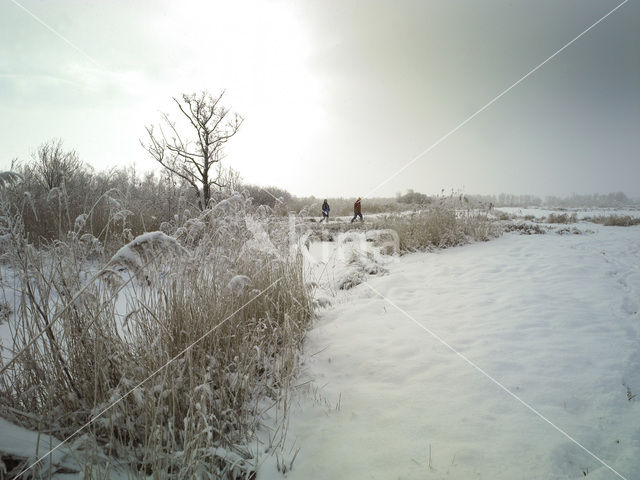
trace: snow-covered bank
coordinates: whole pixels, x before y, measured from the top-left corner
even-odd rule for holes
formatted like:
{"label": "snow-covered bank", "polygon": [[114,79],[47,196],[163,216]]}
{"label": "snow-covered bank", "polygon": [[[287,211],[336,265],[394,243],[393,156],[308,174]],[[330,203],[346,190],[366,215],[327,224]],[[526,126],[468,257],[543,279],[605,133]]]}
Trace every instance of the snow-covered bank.
{"label": "snow-covered bank", "polygon": [[[0,478],[45,478],[61,480],[65,479],[90,478],[107,478],[115,480],[121,480],[135,478],[136,473],[118,464],[117,460],[107,457],[102,449],[86,436],[80,436],[67,443],[62,443],[56,438],[47,434],[34,432],[14,424],[0,417],[0,451],[2,455],[0,462]],[[44,458],[38,462],[45,452],[51,452]],[[17,477],[22,473],[24,477]],[[100,460],[102,466],[98,466]]]}
{"label": "snow-covered bank", "polygon": [[571,214],[575,213],[578,220],[581,219],[612,215],[627,216],[634,218],[640,217],[640,207],[623,209],[615,208],[581,208],[559,209],[554,209],[539,207],[522,208],[520,207],[500,207],[495,210],[519,217],[530,216],[537,218],[545,218],[552,214],[566,213]]}
{"label": "snow-covered bank", "polygon": [[[49,245],[32,246],[25,237],[15,234],[0,267],[2,298],[16,306],[0,331],[4,362],[0,363],[0,415],[10,423],[53,435],[77,454],[80,474],[108,467],[117,461],[136,478],[202,478],[205,472],[212,478],[248,478],[254,474],[254,431],[264,403],[277,404],[286,396],[313,308],[303,273],[303,262],[286,224],[241,195],[233,195],[185,222],[167,226],[167,231],[142,234],[124,246],[110,259],[99,257],[101,269],[87,280],[95,253],[88,250],[75,233]],[[75,450],[75,437],[85,435],[106,453],[89,457]],[[41,444],[9,459],[11,465],[34,456],[35,449],[46,462],[50,448]],[[0,431],[2,442],[11,442],[15,429]],[[0,444],[0,480],[7,453]],[[6,283],[4,271],[15,272],[16,284]]]}
{"label": "snow-covered bank", "polygon": [[[488,379],[396,309],[392,303],[439,336],[629,480],[638,477],[640,463],[640,402],[628,399],[640,391],[640,267],[640,227],[605,227],[589,224],[593,234],[524,236],[508,234],[498,240],[430,253],[408,255],[387,266],[389,275],[368,278],[369,285],[389,300],[378,297],[367,285],[360,285],[320,317],[307,342],[306,378],[314,381],[301,387],[297,406],[292,415],[289,436],[301,448],[287,479],[425,478],[542,479],[620,478]],[[258,471],[261,479],[282,478],[270,460]]]}

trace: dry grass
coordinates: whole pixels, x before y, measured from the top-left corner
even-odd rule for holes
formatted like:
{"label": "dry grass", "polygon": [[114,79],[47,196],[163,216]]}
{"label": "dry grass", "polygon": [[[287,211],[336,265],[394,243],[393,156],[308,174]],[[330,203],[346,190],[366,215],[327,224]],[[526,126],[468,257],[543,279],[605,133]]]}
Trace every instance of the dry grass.
{"label": "dry grass", "polygon": [[[18,278],[15,292],[5,290],[5,296],[17,299],[12,327],[14,352],[22,352],[0,377],[0,413],[33,429],[50,431],[62,439],[92,420],[85,432],[96,446],[95,450],[139,475],[157,478],[247,478],[266,446],[256,449],[256,434],[265,400],[278,407],[283,423],[288,407],[288,390],[297,366],[299,349],[312,315],[310,297],[302,277],[302,257],[289,253],[285,232],[264,208],[257,211],[243,197],[233,197],[183,224],[164,224],[167,235],[159,234],[136,240],[107,263],[94,255],[101,242],[77,235],[36,248],[27,241],[19,212],[2,202],[2,234],[7,247],[4,259]],[[273,251],[250,249],[257,227],[269,232]],[[85,469],[98,476],[97,455],[87,455]],[[29,416],[16,417],[12,412],[29,412]],[[254,222],[252,232],[246,219],[249,214]]]}
{"label": "dry grass", "polygon": [[619,215],[614,214],[610,215],[591,217],[586,217],[585,220],[595,223],[607,226],[632,226],[640,224],[640,217],[632,217],[628,215]]}
{"label": "dry grass", "polygon": [[547,232],[537,224],[518,222],[520,223],[513,223],[509,223],[505,225],[504,230],[506,232],[518,232],[522,235],[543,234]]}
{"label": "dry grass", "polygon": [[443,248],[460,245],[473,241],[485,241],[499,235],[499,228],[488,217],[486,212],[482,212],[469,208],[465,202],[459,200],[459,196],[452,196],[438,199],[427,209],[402,215],[393,215],[377,219],[373,224],[379,228],[390,228],[397,232],[400,243],[400,250],[404,252],[418,251],[433,248]]}
{"label": "dry grass", "polygon": [[575,212],[569,215],[565,213],[560,214],[556,214],[552,213],[547,216],[546,222],[552,224],[562,224],[577,223],[577,215]]}
{"label": "dry grass", "polygon": [[177,213],[182,219],[185,209],[198,210],[192,207],[193,193],[169,176],[148,174],[140,178],[133,169],[115,169],[95,173],[83,164],[71,172],[57,171],[54,165],[51,171],[58,179],[54,182],[46,182],[34,163],[15,164],[16,172],[3,172],[0,176],[0,187],[5,198],[14,206],[21,206],[20,212],[29,241],[37,245],[56,240],[66,241],[68,233],[77,230],[76,221],[81,215],[85,215],[82,231],[100,239],[101,243],[109,248],[117,248],[133,237],[145,231],[157,230],[161,222],[170,221]]}

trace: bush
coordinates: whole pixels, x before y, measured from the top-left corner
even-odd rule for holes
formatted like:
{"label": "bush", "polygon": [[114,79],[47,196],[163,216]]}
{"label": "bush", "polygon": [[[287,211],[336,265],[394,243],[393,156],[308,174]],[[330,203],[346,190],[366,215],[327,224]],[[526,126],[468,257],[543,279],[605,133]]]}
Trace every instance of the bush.
{"label": "bush", "polygon": [[268,206],[271,208],[275,208],[280,204],[286,204],[291,202],[292,196],[288,191],[274,186],[261,187],[256,185],[243,185],[239,187],[239,191],[244,192],[253,199],[253,203],[256,205],[263,205]]}
{"label": "bush", "polygon": [[472,241],[485,241],[499,234],[498,227],[488,219],[486,212],[480,212],[469,208],[463,209],[463,203],[458,201],[457,197],[439,198],[434,206],[430,207],[426,210],[408,214],[387,216],[375,221],[376,228],[389,228],[396,231],[399,238],[401,251],[408,252],[423,250],[431,247],[438,248],[444,248],[463,244]]}
{"label": "bush", "polygon": [[640,217],[632,217],[628,215],[618,215],[614,214],[612,215],[604,216],[588,217],[584,219],[592,222],[607,226],[631,226],[640,224]]}
{"label": "bush", "polygon": [[[310,296],[302,278],[302,255],[290,255],[282,225],[263,207],[254,208],[248,199],[238,195],[223,200],[183,224],[175,220],[164,225],[166,231],[143,235],[122,248],[108,263],[92,260],[91,253],[100,240],[80,234],[35,248],[28,240],[19,210],[1,201],[0,230],[6,243],[5,258],[18,278],[15,317],[11,324],[15,352],[25,350],[0,377],[0,411],[29,411],[31,416],[18,419],[25,425],[65,437],[92,420],[90,427],[83,431],[110,456],[134,471],[157,478],[194,478],[206,473],[213,478],[245,478],[255,469],[255,433],[260,419],[259,402],[267,398],[286,413],[289,391],[301,344],[312,314]],[[259,232],[268,233],[271,244],[254,239]]]}
{"label": "bush", "polygon": [[397,200],[400,203],[418,205],[429,205],[433,201],[428,195],[417,192],[412,191],[410,188],[405,195],[398,195]]}
{"label": "bush", "polygon": [[570,215],[565,214],[567,213],[559,214],[555,214],[551,213],[546,219],[547,223],[558,224],[564,224],[573,223],[577,222],[577,215],[575,212]]}
{"label": "bush", "polygon": [[98,238],[107,246],[118,247],[125,241],[145,231],[158,229],[163,222],[173,221],[175,214],[184,219],[183,212],[191,207],[189,200],[193,195],[187,188],[166,175],[158,177],[154,174],[146,174],[141,180],[133,169],[115,169],[97,174],[84,165],[71,176],[62,177],[58,186],[50,188],[41,181],[32,164],[17,165],[21,181],[12,183],[3,189],[4,198],[14,206],[20,206],[20,213],[26,234],[30,241],[38,245],[55,240],[66,241],[67,236],[77,228],[76,221],[80,215],[84,215],[83,232]]}
{"label": "bush", "polygon": [[538,224],[522,223],[510,223],[505,226],[505,232],[518,232],[522,235],[545,234],[545,230],[541,228]]}

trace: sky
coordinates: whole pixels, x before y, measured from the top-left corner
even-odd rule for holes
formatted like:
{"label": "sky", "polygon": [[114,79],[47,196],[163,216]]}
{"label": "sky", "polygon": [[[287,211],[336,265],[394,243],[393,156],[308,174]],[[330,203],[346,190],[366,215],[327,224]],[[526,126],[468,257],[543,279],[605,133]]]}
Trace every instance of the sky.
{"label": "sky", "polygon": [[9,169],[13,158],[27,162],[41,143],[56,137],[96,169],[135,165],[137,172],[161,169],[140,146],[147,125],[158,124],[162,113],[178,116],[171,97],[206,90],[215,95],[225,89],[224,104],[246,119],[237,135],[227,144],[225,165],[235,168],[247,183],[280,186],[295,194],[321,197],[390,196],[411,189],[430,194],[451,190],[473,194],[569,195],[622,191],[632,197],[640,198],[640,0],[630,0],[491,104],[494,99],[625,0],[520,0],[356,1],[352,0],[248,1],[79,1],[0,0],[0,170]]}

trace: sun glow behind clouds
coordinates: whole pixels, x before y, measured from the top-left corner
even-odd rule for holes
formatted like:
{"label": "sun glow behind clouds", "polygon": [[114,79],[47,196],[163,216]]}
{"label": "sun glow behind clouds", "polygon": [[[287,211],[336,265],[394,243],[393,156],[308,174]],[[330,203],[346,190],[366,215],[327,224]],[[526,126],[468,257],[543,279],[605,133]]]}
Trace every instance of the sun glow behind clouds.
{"label": "sun glow behind clouds", "polygon": [[[24,161],[40,142],[52,137],[61,137],[67,147],[77,149],[84,160],[99,168],[136,163],[140,171],[159,167],[145,155],[138,141],[144,134],[144,126],[160,121],[160,111],[176,116],[176,109],[170,97],[206,90],[214,95],[226,88],[224,105],[247,119],[238,135],[228,144],[228,164],[240,171],[246,181],[284,185],[292,183],[291,174],[304,152],[308,150],[311,137],[324,121],[324,114],[319,106],[318,87],[307,67],[310,45],[293,9],[284,2],[204,2],[191,0],[184,2],[164,2],[139,4],[105,3],[24,4],[37,15],[96,60],[92,63],[18,8],[5,5],[16,33],[21,34],[21,50],[37,52],[26,65],[21,56],[8,51],[1,78],[22,98],[30,98],[37,107],[38,131],[24,129],[5,148],[3,166],[15,155]],[[28,113],[16,95],[3,105],[7,118],[17,119],[26,125],[33,121],[33,112]]]}
{"label": "sun glow behind clouds", "polygon": [[282,3],[249,2],[201,4],[197,1],[170,5],[170,10],[166,15],[158,16],[154,24],[147,27],[148,33],[158,36],[171,35],[166,47],[167,71],[170,75],[169,86],[159,86],[168,94],[206,89],[213,93],[226,88],[225,104],[245,118],[245,123],[235,139],[228,146],[229,164],[240,171],[245,180],[252,182],[279,184],[291,184],[293,172],[310,143],[314,131],[321,127],[324,117],[318,98],[318,87],[309,72],[306,64],[310,51],[304,31],[296,19],[292,10]]}
{"label": "sun glow behind clouds", "polygon": [[[116,0],[107,2],[19,0],[23,5],[84,52],[80,53],[11,2],[0,2],[0,169],[8,169],[14,156],[26,162],[39,143],[58,136],[85,161],[101,169],[137,163],[138,171],[160,168],[138,145],[147,125],[159,122],[161,111],[177,116],[171,97],[206,89],[215,94],[226,88],[224,104],[247,119],[237,136],[228,144],[226,164],[238,170],[247,182],[278,185],[300,195],[350,195],[371,189],[610,9],[596,0],[543,1],[517,4],[504,0],[481,2],[382,2],[269,0],[232,2],[176,1],[135,2]],[[637,197],[638,95],[637,34],[638,4],[630,2],[379,191],[384,196],[410,188],[430,193],[467,184],[470,192],[556,194],[622,191]]]}

